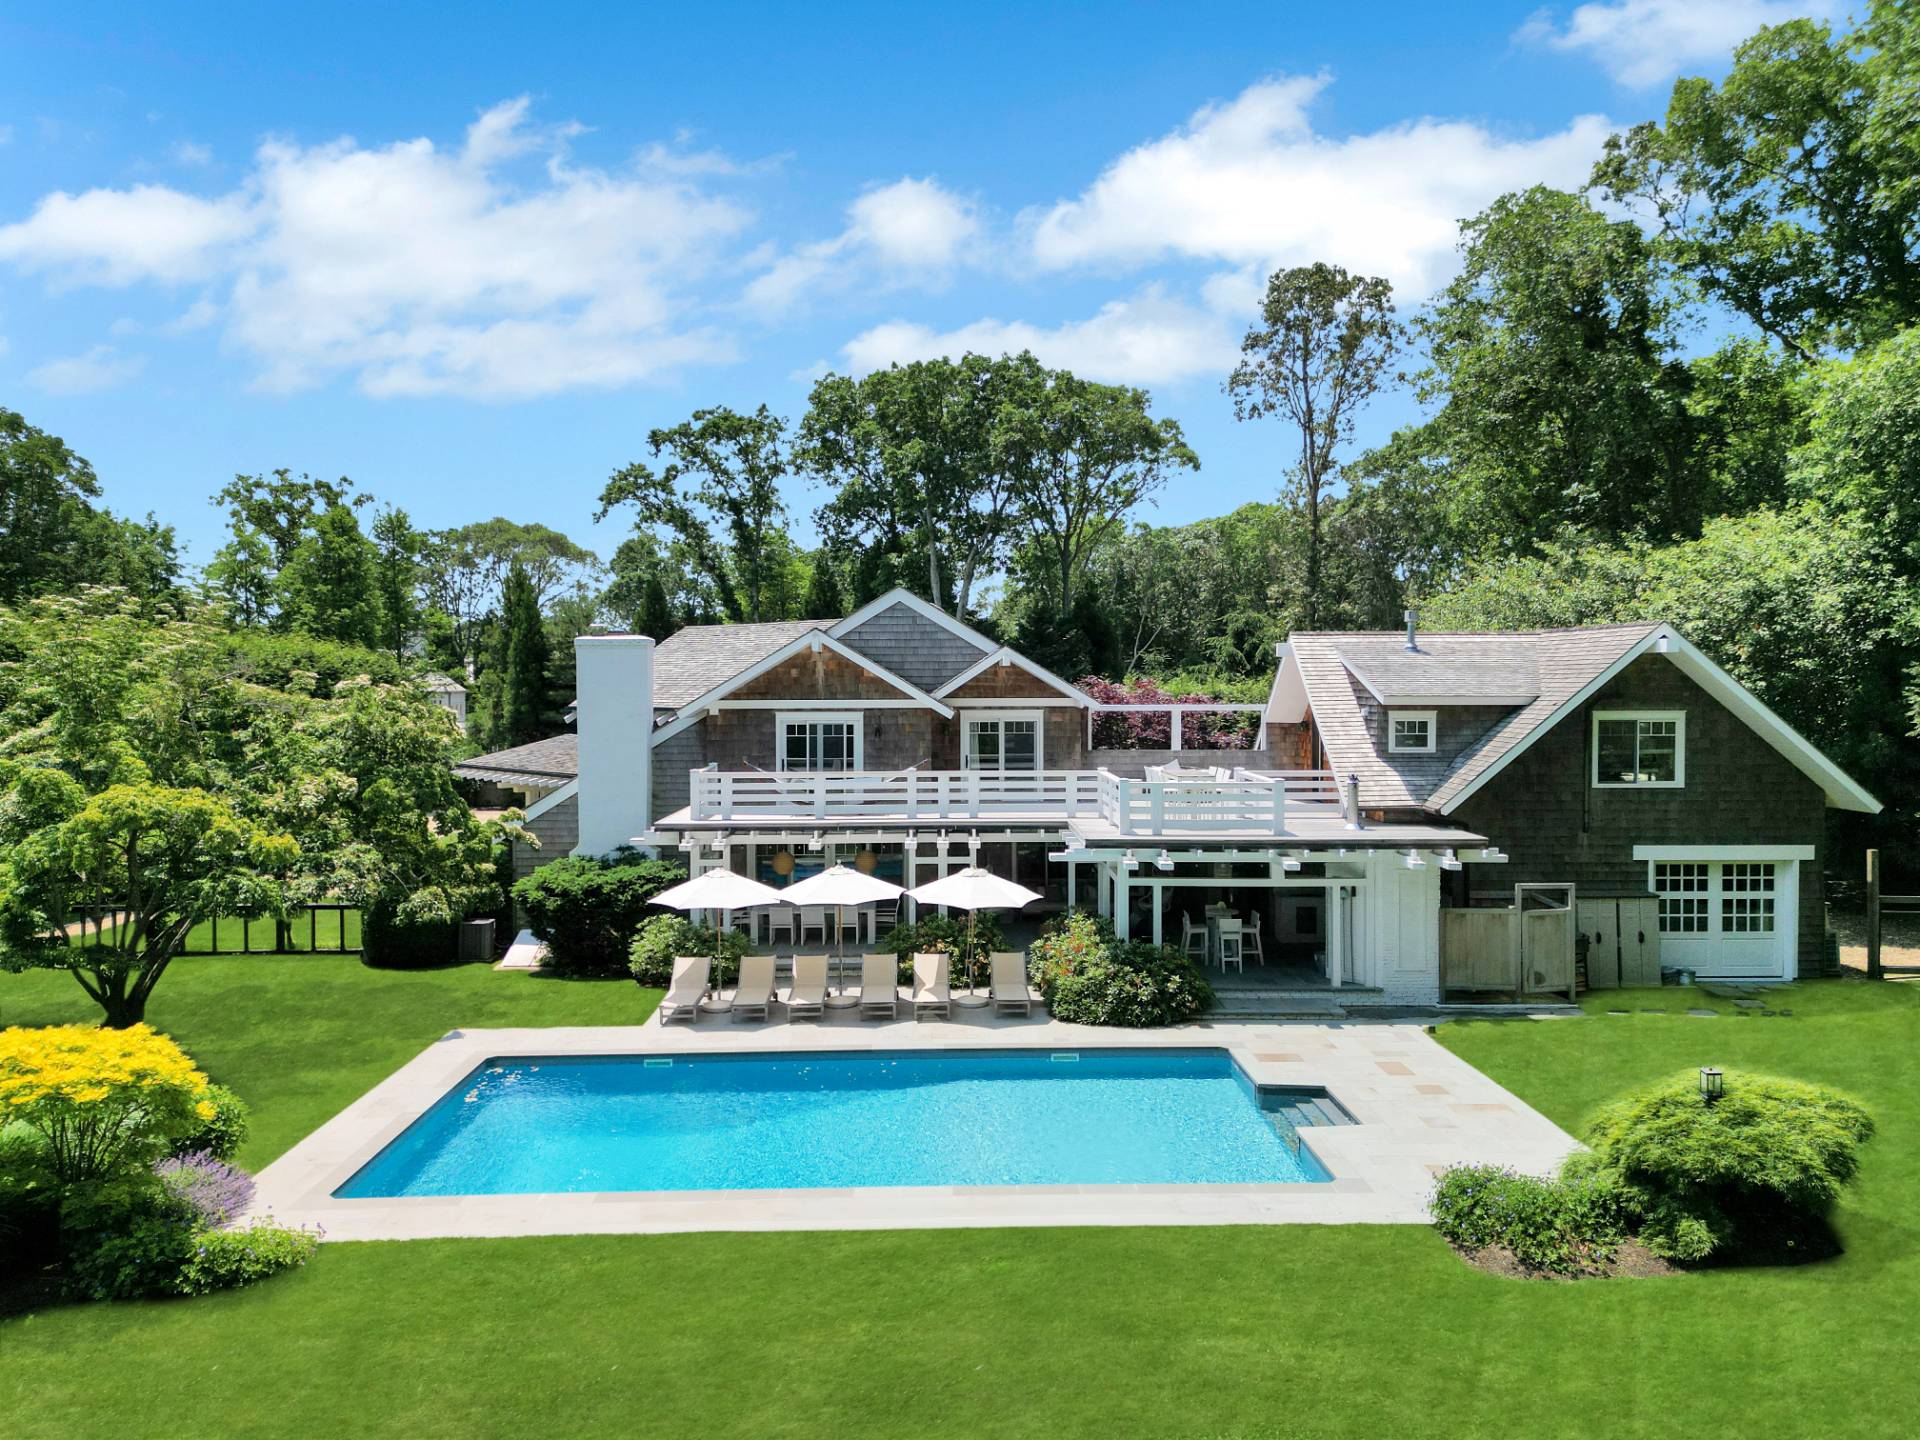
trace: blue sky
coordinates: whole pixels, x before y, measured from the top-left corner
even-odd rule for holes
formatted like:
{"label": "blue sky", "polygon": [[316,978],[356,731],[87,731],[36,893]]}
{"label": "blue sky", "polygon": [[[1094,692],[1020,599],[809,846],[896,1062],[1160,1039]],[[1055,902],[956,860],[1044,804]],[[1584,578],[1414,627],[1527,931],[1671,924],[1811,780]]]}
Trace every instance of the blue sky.
{"label": "blue sky", "polygon": [[[1579,183],[1608,130],[1658,113],[1675,72],[1719,73],[1733,41],[1764,22],[1819,8],[1786,0],[1596,0],[1579,6],[1329,5],[925,6],[231,5],[13,4],[0,17],[0,400],[90,457],[116,510],[160,513],[203,563],[221,537],[207,498],[229,475],[281,466],[352,479],[434,527],[497,514],[552,524],[608,555],[620,535],[590,518],[606,474],[643,454],[645,432],[705,404],[768,405],[797,419],[813,376],[948,351],[1022,347],[1096,378],[1140,384],[1186,426],[1204,469],[1161,499],[1151,518],[1176,523],[1273,496],[1291,440],[1278,426],[1236,426],[1219,387],[1270,268],[1322,258],[1390,277],[1409,307],[1447,278],[1454,221],[1511,187]],[[819,494],[798,484],[790,497],[802,533]],[[1388,403],[1367,418],[1375,435],[1408,412]]]}

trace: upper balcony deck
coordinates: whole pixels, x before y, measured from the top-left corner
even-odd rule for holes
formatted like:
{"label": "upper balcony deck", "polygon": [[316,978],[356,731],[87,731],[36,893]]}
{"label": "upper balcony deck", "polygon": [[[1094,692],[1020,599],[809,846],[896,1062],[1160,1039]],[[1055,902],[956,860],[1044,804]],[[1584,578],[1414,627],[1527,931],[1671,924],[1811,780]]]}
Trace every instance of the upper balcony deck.
{"label": "upper balcony deck", "polygon": [[993,822],[1042,825],[1090,820],[1120,836],[1239,834],[1288,835],[1288,819],[1328,821],[1342,816],[1337,778],[1329,771],[1218,770],[1180,771],[1152,766],[1144,778],[1126,777],[1107,769],[1062,771],[912,770],[897,772],[736,772],[712,767],[691,771],[687,823],[751,827],[800,822],[829,825]]}

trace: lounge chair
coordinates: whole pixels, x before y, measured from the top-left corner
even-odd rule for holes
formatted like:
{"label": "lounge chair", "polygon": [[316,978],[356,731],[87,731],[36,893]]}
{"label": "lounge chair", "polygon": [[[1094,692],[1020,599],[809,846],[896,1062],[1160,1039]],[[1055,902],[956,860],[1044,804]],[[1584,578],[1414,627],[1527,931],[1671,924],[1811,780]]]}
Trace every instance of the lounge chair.
{"label": "lounge chair", "polygon": [[898,997],[898,958],[891,954],[868,954],[863,957],[859,1003],[861,1018],[894,1018],[897,1012]]}
{"label": "lounge chair", "polygon": [[750,1018],[766,1019],[774,996],[774,957],[770,955],[750,954],[741,959],[739,978],[732,1001],[731,1010],[735,1019]]}
{"label": "lounge chair", "polygon": [[703,956],[682,956],[674,958],[670,985],[658,1008],[661,1025],[682,1021],[690,1023],[697,1018],[700,1003],[709,993],[708,979],[712,960]]}
{"label": "lounge chair", "polygon": [[1016,952],[994,952],[990,957],[990,995],[996,1013],[1015,1012],[1024,1015],[1030,1015],[1034,999],[1028,980],[1026,955]]}
{"label": "lounge chair", "polygon": [[946,953],[916,953],[913,957],[913,985],[911,999],[915,1020],[934,1014],[944,1017],[950,1016],[949,957]]}
{"label": "lounge chair", "polygon": [[828,955],[796,955],[792,960],[793,976],[785,1002],[790,1019],[804,1016],[819,1017],[823,1015],[827,987]]}

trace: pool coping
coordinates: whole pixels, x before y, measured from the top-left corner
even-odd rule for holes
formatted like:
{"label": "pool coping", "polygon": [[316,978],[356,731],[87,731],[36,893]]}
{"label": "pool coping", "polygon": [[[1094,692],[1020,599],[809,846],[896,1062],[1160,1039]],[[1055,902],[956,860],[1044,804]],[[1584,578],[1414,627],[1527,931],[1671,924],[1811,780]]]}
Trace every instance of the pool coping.
{"label": "pool coping", "polygon": [[[950,1021],[732,1023],[455,1030],[443,1036],[261,1171],[251,1214],[321,1229],[330,1241],[529,1235],[1010,1226],[1425,1223],[1433,1177],[1450,1163],[1492,1163],[1544,1174],[1577,1146],[1564,1131],[1440,1045],[1417,1024],[1368,1022],[1218,1022],[1139,1032],[974,1014]],[[968,1049],[1225,1049],[1255,1085],[1324,1086],[1358,1123],[1300,1132],[1332,1180],[1282,1183],[895,1187],[536,1194],[338,1199],[332,1193],[474,1069],[490,1058]]]}

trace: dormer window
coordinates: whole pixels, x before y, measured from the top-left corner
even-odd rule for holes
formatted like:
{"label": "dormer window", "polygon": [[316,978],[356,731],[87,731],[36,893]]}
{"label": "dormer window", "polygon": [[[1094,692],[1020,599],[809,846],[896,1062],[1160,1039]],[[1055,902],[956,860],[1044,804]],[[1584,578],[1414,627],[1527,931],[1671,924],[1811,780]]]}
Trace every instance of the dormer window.
{"label": "dormer window", "polygon": [[1593,785],[1598,788],[1681,788],[1684,784],[1684,752],[1685,714],[1681,711],[1598,711],[1593,719]]}
{"label": "dormer window", "polygon": [[1396,710],[1389,713],[1389,753],[1433,753],[1436,748],[1436,712],[1432,710]]}

